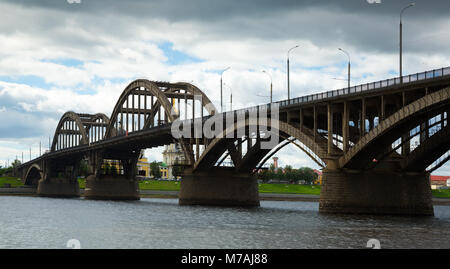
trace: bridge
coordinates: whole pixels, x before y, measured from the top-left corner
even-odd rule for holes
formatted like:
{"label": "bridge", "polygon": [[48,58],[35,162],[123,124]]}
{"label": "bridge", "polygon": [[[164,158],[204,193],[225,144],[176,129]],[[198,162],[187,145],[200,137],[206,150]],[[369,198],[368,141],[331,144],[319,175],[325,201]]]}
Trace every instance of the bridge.
{"label": "bridge", "polygon": [[[351,213],[433,215],[429,174],[450,159],[450,131],[448,121],[450,106],[450,67],[429,71],[281,101],[259,106],[219,113],[204,92],[190,83],[169,83],[139,79],[129,84],[119,98],[110,117],[103,114],[86,114],[67,112],[61,118],[56,128],[50,152],[19,166],[15,171],[26,185],[36,185],[38,195],[54,197],[72,197],[80,195],[77,178],[82,160],[87,161],[89,174],[86,180],[85,197],[92,199],[139,199],[139,188],[136,179],[137,161],[143,149],[178,143],[184,151],[184,174],[179,195],[179,205],[193,204],[237,206],[259,206],[259,199],[256,175],[267,160],[286,145],[294,144],[323,168],[323,184],[318,211],[326,213]],[[102,167],[107,160],[120,161],[120,172],[108,173]]]}

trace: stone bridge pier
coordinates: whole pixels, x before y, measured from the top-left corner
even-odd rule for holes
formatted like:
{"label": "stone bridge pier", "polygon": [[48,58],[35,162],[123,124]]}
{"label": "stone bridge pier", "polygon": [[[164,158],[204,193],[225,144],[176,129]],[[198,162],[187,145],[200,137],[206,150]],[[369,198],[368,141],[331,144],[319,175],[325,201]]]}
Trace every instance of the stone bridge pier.
{"label": "stone bridge pier", "polygon": [[[86,180],[86,184],[84,193],[84,197],[88,199],[101,200],[139,200],[140,196],[139,185],[136,179],[136,170],[137,160],[139,155],[135,153],[129,154],[121,154],[120,158],[106,154],[103,152],[92,152],[89,157],[89,166],[90,174]],[[108,166],[113,168],[108,170]]]}
{"label": "stone bridge pier", "polygon": [[233,168],[221,167],[215,167],[207,171],[198,171],[192,172],[192,169],[185,169],[185,173],[181,182],[181,186],[179,196],[179,205],[201,205],[224,206],[260,206],[259,198],[258,183],[256,177],[252,176],[247,173],[235,173]]}
{"label": "stone bridge pier", "polygon": [[329,168],[325,168],[322,175],[323,183],[320,196],[319,209],[321,213],[375,214],[394,215],[421,215],[425,216],[434,214],[433,208],[429,174],[425,172],[397,172],[398,161],[388,162],[373,170],[367,171],[346,170]]}
{"label": "stone bridge pier", "polygon": [[60,197],[64,198],[79,197],[80,193],[79,184],[77,178],[79,171],[81,158],[74,158],[72,159],[50,159],[43,162],[43,167],[42,172],[37,173],[38,171],[36,166],[32,166],[28,175],[30,179],[34,176],[40,175],[38,182],[37,195],[47,197]]}

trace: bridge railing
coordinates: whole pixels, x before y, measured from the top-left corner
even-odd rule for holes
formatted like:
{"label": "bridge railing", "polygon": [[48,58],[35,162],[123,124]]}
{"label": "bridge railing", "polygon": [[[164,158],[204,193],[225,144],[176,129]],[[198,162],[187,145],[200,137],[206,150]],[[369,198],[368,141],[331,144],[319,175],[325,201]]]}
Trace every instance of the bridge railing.
{"label": "bridge railing", "polygon": [[[289,105],[307,103],[313,101],[322,100],[339,96],[356,93],[380,89],[395,85],[406,84],[418,81],[436,78],[450,75],[450,67],[443,68],[402,76],[402,79],[398,77],[388,79],[354,86],[320,93],[308,95],[287,100],[282,100],[273,103],[279,104],[280,107],[284,107]],[[265,106],[267,107],[267,111],[270,111],[271,105],[270,103],[234,110],[233,113],[239,114],[249,112]],[[187,120],[182,120],[183,124],[194,123],[194,119],[185,119]],[[221,114],[231,113],[231,111],[223,112]],[[204,120],[208,118],[210,117],[204,117]]]}
{"label": "bridge railing", "polygon": [[329,91],[295,98],[288,100],[284,100],[276,102],[280,104],[280,107],[295,104],[305,103],[313,101],[336,97],[338,96],[361,92],[389,87],[394,85],[405,84],[418,81],[436,78],[445,76],[450,75],[450,67],[444,67],[446,68],[434,69],[434,70],[417,73],[404,76],[402,78],[398,77],[359,85],[336,90]]}

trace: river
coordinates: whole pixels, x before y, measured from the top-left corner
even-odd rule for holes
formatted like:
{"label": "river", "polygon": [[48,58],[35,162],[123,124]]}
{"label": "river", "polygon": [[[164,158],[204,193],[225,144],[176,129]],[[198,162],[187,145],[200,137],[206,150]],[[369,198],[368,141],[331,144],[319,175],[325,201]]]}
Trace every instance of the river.
{"label": "river", "polygon": [[435,217],[370,216],[350,215],[327,215],[318,213],[318,203],[312,202],[261,201],[261,208],[229,208],[198,206],[179,206],[176,199],[144,199],[130,202],[98,201],[80,199],[61,199],[21,196],[0,196],[0,248],[66,248],[67,240],[74,239],[79,241],[82,248],[256,248],[365,248],[368,240],[372,238],[379,240],[382,248],[450,248],[450,206],[435,206]]}

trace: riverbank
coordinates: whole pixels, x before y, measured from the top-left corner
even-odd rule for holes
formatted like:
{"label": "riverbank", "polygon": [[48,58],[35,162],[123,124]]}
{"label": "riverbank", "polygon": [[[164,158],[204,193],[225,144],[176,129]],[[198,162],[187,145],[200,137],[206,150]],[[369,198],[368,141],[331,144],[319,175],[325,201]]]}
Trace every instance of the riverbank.
{"label": "riverbank", "polygon": [[[277,193],[266,193],[260,192],[259,196],[261,201],[294,201],[315,202],[319,202],[320,195],[308,194]],[[153,198],[174,199],[178,199],[178,191],[170,190],[140,190],[140,194],[141,198]],[[36,196],[36,189],[29,187],[18,187],[16,188],[0,188],[0,195],[6,196],[10,195],[17,196]],[[450,206],[450,198],[441,198],[433,197],[433,205],[441,205]],[[81,198],[83,197],[84,189],[80,189]]]}
{"label": "riverbank", "polygon": [[[287,201],[306,201],[317,202],[319,201],[321,186],[313,185],[285,184],[271,184],[259,183],[260,200]],[[146,180],[144,181],[140,181],[139,185],[142,198],[178,198],[178,193],[180,189],[180,181],[168,181]],[[25,187],[19,179],[11,177],[0,177],[0,195],[35,195],[37,189],[26,186]],[[433,196],[433,204],[438,205],[450,205],[450,190],[432,190]],[[84,192],[85,182],[83,179],[79,179],[80,191],[82,196]],[[5,188],[1,188],[6,185],[11,187]]]}

